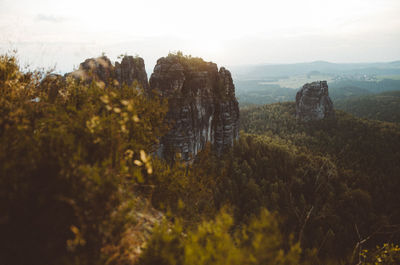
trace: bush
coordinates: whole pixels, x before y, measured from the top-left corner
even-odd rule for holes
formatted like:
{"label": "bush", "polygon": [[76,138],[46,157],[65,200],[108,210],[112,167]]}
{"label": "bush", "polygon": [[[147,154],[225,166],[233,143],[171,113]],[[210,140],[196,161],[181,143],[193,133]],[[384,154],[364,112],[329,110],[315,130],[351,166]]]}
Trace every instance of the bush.
{"label": "bush", "polygon": [[132,223],[134,218],[121,217],[116,211],[126,212],[126,207],[120,206],[135,200],[134,185],[152,172],[151,159],[147,154],[153,151],[159,137],[164,133],[163,118],[166,112],[166,105],[156,98],[145,98],[141,92],[132,87],[116,88],[111,86],[102,88],[93,83],[89,85],[78,85],[71,79],[66,79],[50,98],[46,83],[40,82],[44,73],[24,73],[20,71],[15,57],[4,55],[0,57],[0,206],[1,228],[0,255],[7,264],[59,264],[66,263],[93,264],[100,259],[101,249],[109,244],[117,242],[123,233],[127,223]]}
{"label": "bush", "polygon": [[264,209],[258,218],[253,218],[249,224],[240,229],[233,231],[233,219],[231,215],[224,210],[219,213],[214,220],[208,221],[204,221],[193,230],[183,231],[180,220],[178,220],[172,225],[165,223],[158,227],[139,261],[139,265],[154,264],[170,265],[189,264],[194,265],[215,264],[297,264],[301,264],[300,257],[301,250],[299,244],[285,243],[279,229],[277,221],[274,216]]}

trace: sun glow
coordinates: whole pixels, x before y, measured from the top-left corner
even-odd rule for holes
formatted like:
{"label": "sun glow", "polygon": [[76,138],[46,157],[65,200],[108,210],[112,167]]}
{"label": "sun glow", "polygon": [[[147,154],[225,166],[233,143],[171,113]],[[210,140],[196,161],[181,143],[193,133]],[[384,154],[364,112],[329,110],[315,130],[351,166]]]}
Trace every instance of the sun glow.
{"label": "sun glow", "polygon": [[[233,0],[204,0],[200,1],[186,0],[172,0],[168,1],[154,0],[141,1],[107,0],[77,0],[61,1],[39,0],[35,1],[23,0],[1,0],[0,5],[0,49],[8,49],[11,43],[34,61],[38,58],[48,59],[53,50],[62,50],[70,55],[66,57],[78,63],[82,58],[83,50],[98,54],[104,51],[109,54],[136,53],[153,61],[169,51],[182,50],[195,56],[203,56],[231,64],[287,61],[320,59],[331,60],[360,60],[361,56],[367,60],[385,60],[389,57],[395,59],[399,56],[400,30],[400,0],[301,0],[266,1],[262,0],[237,1]],[[364,49],[354,48],[362,42]],[[296,47],[305,47],[299,54]],[[327,59],[326,54],[333,55]]]}

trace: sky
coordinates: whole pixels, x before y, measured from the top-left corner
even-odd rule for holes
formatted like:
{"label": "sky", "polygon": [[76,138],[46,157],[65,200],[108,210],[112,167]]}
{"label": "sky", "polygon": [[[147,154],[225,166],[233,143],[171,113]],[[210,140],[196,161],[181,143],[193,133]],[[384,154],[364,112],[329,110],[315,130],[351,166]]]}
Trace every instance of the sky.
{"label": "sky", "polygon": [[86,58],[99,56],[104,53],[115,61],[120,54],[138,55],[144,58],[149,73],[154,66],[157,59],[171,52],[178,51],[215,62],[219,65],[241,65],[306,62],[321,60],[333,62],[379,62],[400,60],[400,0],[244,0],[240,1],[230,0],[144,0],[140,1],[110,0],[0,0],[0,54],[16,49],[21,62],[32,67],[56,68],[57,72],[70,72]]}

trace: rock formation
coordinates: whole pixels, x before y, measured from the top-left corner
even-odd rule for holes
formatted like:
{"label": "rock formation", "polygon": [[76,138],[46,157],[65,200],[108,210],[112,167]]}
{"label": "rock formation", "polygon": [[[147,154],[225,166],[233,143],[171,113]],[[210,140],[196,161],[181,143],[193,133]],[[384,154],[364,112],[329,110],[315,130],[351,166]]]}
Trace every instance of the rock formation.
{"label": "rock formation", "polygon": [[329,96],[327,81],[319,81],[317,82],[307,83],[297,92],[296,97],[296,117],[301,120],[304,121],[320,120],[326,118],[331,118],[335,116],[332,102]]}
{"label": "rock formation", "polygon": [[161,97],[168,99],[169,107],[166,119],[171,129],[161,140],[158,154],[167,159],[173,158],[175,153],[180,153],[185,161],[191,160],[207,143],[211,143],[214,149],[219,153],[227,147],[232,145],[234,140],[238,138],[238,128],[239,110],[238,103],[235,97],[235,89],[230,72],[221,66],[218,72],[217,64],[206,62],[199,58],[188,57],[181,55],[169,55],[158,60],[151,77],[149,85],[143,59],[138,57],[125,56],[120,63],[116,62],[114,66],[106,56],[88,59],[81,63],[79,69],[69,74],[78,80],[87,83],[96,82],[101,85],[107,86],[111,84],[118,86],[125,84],[130,86],[136,79],[150,97],[155,90]]}
{"label": "rock formation", "polygon": [[105,56],[100,56],[102,57],[86,59],[83,63],[80,64],[79,69],[69,74],[73,77],[86,83],[96,82],[100,85],[106,86],[112,84],[116,86],[128,85],[128,86],[132,85],[135,79],[144,89],[148,89],[148,80],[143,59],[139,57],[125,56],[122,58],[121,63],[115,61],[115,66],[111,63],[110,59]]}
{"label": "rock formation", "polygon": [[145,66],[143,58],[138,57],[128,56],[124,56],[121,61],[121,63],[117,62],[115,64],[115,70],[116,78],[120,84],[125,84],[131,86],[135,80],[145,89],[148,89],[148,81],[147,74],[145,70]]}
{"label": "rock formation", "polygon": [[169,157],[175,153],[180,153],[183,160],[190,160],[210,142],[214,148],[219,154],[227,147],[232,145],[234,140],[238,138],[238,126],[239,110],[238,103],[235,97],[235,90],[230,72],[223,67],[218,71],[217,64],[206,62],[199,58],[186,57],[179,54],[163,57],[158,60],[150,79],[150,90],[158,92],[162,97],[167,98],[170,106],[166,119],[172,129],[162,138],[159,151],[162,156]]}

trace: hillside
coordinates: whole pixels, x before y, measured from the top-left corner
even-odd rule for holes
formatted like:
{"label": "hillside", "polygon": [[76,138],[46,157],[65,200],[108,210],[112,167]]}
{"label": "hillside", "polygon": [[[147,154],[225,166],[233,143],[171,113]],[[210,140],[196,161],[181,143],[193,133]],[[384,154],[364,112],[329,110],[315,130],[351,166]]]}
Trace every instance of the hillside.
{"label": "hillside", "polygon": [[340,109],[361,118],[391,122],[400,122],[400,91],[391,91],[377,94],[360,96],[361,97],[352,97],[334,101],[335,108]]}
{"label": "hillside", "polygon": [[284,102],[292,100],[295,97],[296,91],[295,89],[281,87],[278,85],[265,85],[261,84],[262,80],[251,80],[247,81],[237,80],[235,82],[236,90],[237,90],[236,94],[240,103],[242,107],[248,105],[257,105],[268,104],[278,102]]}
{"label": "hillside", "polygon": [[[400,153],[400,147],[395,144],[399,143],[398,138],[400,134],[399,129],[399,125],[383,122],[358,119],[342,111],[337,111],[337,121],[324,121],[308,123],[298,123],[294,117],[294,103],[286,102],[288,103],[278,103],[241,111],[241,128],[246,133],[261,135],[273,135],[307,150],[334,157],[341,163],[354,166],[354,157],[364,164],[356,166],[366,173],[379,170],[389,170],[384,168],[385,163],[391,161],[396,168],[395,164],[396,158]],[[366,149],[372,155],[367,158]],[[393,166],[389,168],[393,171]]]}
{"label": "hillside", "polygon": [[[343,187],[333,192],[333,200],[339,204],[343,197],[356,192],[360,198],[353,197],[360,205],[352,204],[360,210],[364,209],[366,215],[358,213],[356,209],[351,210],[351,215],[347,216],[341,225],[349,226],[348,235],[355,235],[354,226],[363,223],[364,235],[374,235],[374,229],[382,229],[389,224],[379,223],[383,220],[393,224],[399,222],[400,214],[395,205],[400,202],[400,198],[396,190],[400,185],[398,177],[400,173],[400,168],[397,162],[400,158],[400,127],[396,124],[358,119],[344,112],[337,111],[337,121],[325,121],[299,124],[294,117],[294,103],[278,103],[241,111],[241,126],[244,132],[254,136],[250,136],[263,141],[279,143],[287,148],[291,148],[292,152],[321,156],[332,166],[330,181],[339,182]],[[349,205],[341,209],[336,209],[337,213],[348,210]],[[398,240],[399,235],[392,234],[394,240]],[[320,184],[315,179],[314,189]],[[314,212],[316,219],[318,214]],[[350,242],[350,239],[342,242]]]}
{"label": "hillside", "polygon": [[[400,238],[399,228],[400,212],[397,206],[400,201],[400,197],[398,193],[400,168],[398,164],[400,157],[400,127],[396,124],[358,119],[342,111],[337,111],[335,119],[301,123],[295,119],[295,103],[288,102],[273,104],[241,110],[240,122],[241,126],[241,136],[232,149],[221,158],[212,154],[209,149],[201,152],[188,172],[188,179],[199,189],[178,188],[182,204],[187,206],[180,210],[177,204],[170,206],[184,221],[191,225],[204,216],[212,217],[220,209],[228,205],[233,213],[233,224],[224,225],[221,219],[202,225],[189,240],[202,240],[203,236],[212,234],[212,240],[206,245],[212,249],[216,248],[216,252],[206,253],[221,259],[214,264],[223,264],[227,261],[217,253],[231,251],[239,256],[254,252],[243,250],[243,237],[235,238],[241,227],[254,224],[254,216],[258,216],[265,209],[276,213],[281,234],[278,238],[289,244],[290,238],[301,245],[303,262],[314,264],[357,264],[365,248],[378,257],[381,250],[393,253],[390,242],[397,242]],[[168,245],[165,230],[155,238],[151,247],[146,254],[148,258],[156,253],[154,260],[166,260],[169,256],[161,251],[159,246]],[[180,242],[169,254],[186,251],[194,245],[178,247],[188,241],[173,237]],[[367,264],[373,260],[372,256],[366,255],[359,263]],[[231,228],[234,238],[226,237],[225,232]],[[155,196],[155,202],[165,204],[166,200]],[[399,259],[398,253],[393,255],[394,262],[389,264],[395,264]],[[170,187],[176,192],[176,185],[170,182],[166,187]],[[242,264],[247,262],[238,258],[233,264]],[[237,248],[231,246],[232,240],[238,240]],[[171,196],[175,193],[171,191],[163,196]],[[378,251],[374,250],[376,245],[381,245]],[[301,264],[300,260],[291,264]],[[223,244],[217,244],[222,240]]]}

